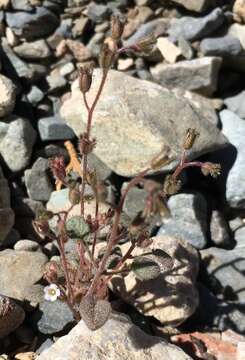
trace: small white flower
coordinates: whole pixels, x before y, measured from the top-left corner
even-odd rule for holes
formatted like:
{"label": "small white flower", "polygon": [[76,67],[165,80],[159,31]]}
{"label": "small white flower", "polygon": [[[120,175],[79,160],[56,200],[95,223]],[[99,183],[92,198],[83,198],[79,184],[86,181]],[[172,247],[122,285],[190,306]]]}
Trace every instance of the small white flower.
{"label": "small white flower", "polygon": [[57,299],[60,295],[60,290],[56,284],[50,284],[50,285],[45,287],[44,290],[44,298],[45,300],[53,302],[57,300]]}

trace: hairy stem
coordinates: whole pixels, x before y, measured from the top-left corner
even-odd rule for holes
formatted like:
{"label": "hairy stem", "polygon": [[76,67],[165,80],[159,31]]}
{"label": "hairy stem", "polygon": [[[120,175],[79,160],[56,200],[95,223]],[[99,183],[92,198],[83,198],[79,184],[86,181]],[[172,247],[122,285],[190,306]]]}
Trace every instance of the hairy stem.
{"label": "hairy stem", "polygon": [[100,277],[105,270],[106,264],[109,257],[110,256],[114,246],[116,245],[116,241],[120,219],[122,212],[125,199],[129,191],[132,187],[140,182],[145,175],[149,172],[150,168],[147,168],[147,169],[141,172],[140,174],[130,181],[123,194],[121,198],[117,208],[115,210],[115,217],[114,222],[111,233],[108,243],[106,251],[102,259],[99,267],[97,271],[89,289],[87,295],[92,295],[96,288],[100,279]]}

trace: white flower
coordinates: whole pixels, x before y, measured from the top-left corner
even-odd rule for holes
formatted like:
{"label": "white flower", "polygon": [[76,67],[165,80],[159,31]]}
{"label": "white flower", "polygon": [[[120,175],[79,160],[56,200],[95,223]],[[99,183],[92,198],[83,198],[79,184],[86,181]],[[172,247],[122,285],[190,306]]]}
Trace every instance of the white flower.
{"label": "white flower", "polygon": [[45,287],[44,290],[44,296],[45,300],[50,301],[52,302],[57,300],[57,299],[60,295],[60,290],[56,284],[50,284],[50,285]]}

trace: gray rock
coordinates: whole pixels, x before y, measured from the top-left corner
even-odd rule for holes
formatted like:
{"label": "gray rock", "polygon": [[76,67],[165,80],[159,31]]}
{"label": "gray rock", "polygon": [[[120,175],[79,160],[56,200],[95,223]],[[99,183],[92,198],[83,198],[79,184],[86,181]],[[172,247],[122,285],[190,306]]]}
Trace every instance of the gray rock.
{"label": "gray rock", "polygon": [[150,69],[154,79],[163,86],[171,89],[177,87],[183,88],[187,90],[195,91],[203,94],[210,97],[217,88],[217,84],[219,71],[221,64],[221,58],[215,57],[203,57],[203,58],[187,61],[182,61],[175,64],[167,64],[161,63]]}
{"label": "gray rock", "polygon": [[228,36],[212,38],[207,38],[201,41],[200,45],[200,49],[202,53],[206,56],[221,56],[219,57],[235,56],[239,55],[242,51],[242,47],[240,41],[236,38],[232,36],[226,35]]}
{"label": "gray rock", "polygon": [[72,73],[75,69],[75,67],[73,63],[72,62],[68,62],[70,63],[67,63],[60,68],[59,71],[61,76],[66,76]]}
{"label": "gray rock", "polygon": [[19,251],[27,251],[34,252],[40,249],[40,245],[36,242],[32,240],[29,240],[25,239],[23,240],[19,240],[14,246],[14,250]]}
{"label": "gray rock", "polygon": [[[4,39],[3,38],[2,45],[2,49],[4,53],[4,56],[6,56],[8,60],[12,67],[13,68],[8,71],[10,72],[14,70],[11,70],[14,69],[15,76],[17,75],[18,78],[23,78],[27,80],[32,81],[35,75],[35,72],[33,68],[25,63],[25,62],[18,57]],[[6,64],[7,67],[9,67],[9,64]]]}
{"label": "gray rock", "polygon": [[[170,157],[177,159],[181,152],[183,138],[188,128],[195,128],[202,134],[189,154],[191,159],[224,146],[227,141],[221,135],[218,129],[207,121],[202,106],[192,98],[192,94],[187,92],[180,95],[163,88],[159,85],[146,81],[136,79],[116,71],[111,70],[108,75],[108,79],[94,114],[93,133],[97,140],[97,144],[94,152],[106,165],[117,173],[124,176],[133,176],[147,167],[152,158],[161,152],[164,144],[170,147]],[[78,135],[84,132],[87,120],[87,112],[82,100],[82,96],[77,81],[73,84],[71,98],[65,101],[61,109],[61,115]],[[95,70],[93,83],[88,95],[88,101],[91,102],[97,92],[98,87],[101,77],[101,70]],[[167,168],[172,168],[177,164],[175,159]]]}
{"label": "gray rock", "polygon": [[36,139],[36,132],[30,123],[27,119],[19,118],[15,116],[9,118],[7,122],[9,124],[7,133],[1,141],[0,144],[0,152],[3,159],[11,171],[16,172],[22,170],[28,166],[32,153],[32,149]]}
{"label": "gray rock", "polygon": [[54,343],[54,341],[53,341],[49,338],[47,339],[40,345],[38,349],[35,350],[37,351],[35,351],[37,355],[39,355],[43,352],[49,349]]}
{"label": "gray rock", "polygon": [[192,47],[191,46],[190,42],[185,39],[181,36],[180,36],[178,40],[178,46],[180,49],[182,54],[187,60],[191,60],[192,59],[194,55],[194,51]]}
{"label": "gray rock", "polygon": [[[17,241],[21,238],[19,233],[16,229],[12,228],[8,234],[5,238],[5,239],[0,242],[0,249],[12,248]],[[12,211],[12,215],[14,219],[14,214]]]}
{"label": "gray rock", "polygon": [[[133,187],[128,193],[128,194],[124,203],[123,211],[131,218],[129,219],[134,219],[138,213],[138,212],[143,210],[145,206],[145,204],[146,198],[148,193],[143,189],[137,188],[138,187]],[[122,193],[127,185],[127,182],[123,184]]]}
{"label": "gray rock", "polygon": [[164,341],[160,338],[148,335],[132,323],[129,318],[124,315],[112,314],[111,318],[107,321],[103,327],[95,331],[89,330],[83,321],[80,321],[71,331],[67,336],[62,337],[50,348],[37,357],[37,360],[59,360],[69,358],[69,360],[85,359],[96,360],[108,359],[119,360],[157,360],[161,358],[165,360],[190,360],[192,359],[179,348]]}
{"label": "gray rock", "polygon": [[53,191],[53,188],[48,171],[49,171],[49,160],[42,158],[38,158],[33,165],[32,168],[25,171],[25,182],[28,194],[31,199],[35,200],[44,201],[48,201],[52,191]]}
{"label": "gray rock", "polygon": [[39,331],[44,334],[53,334],[61,331],[72,324],[74,321],[73,313],[67,304],[58,299],[54,302],[44,301],[39,305],[39,309],[42,313],[40,320],[36,323]]}
{"label": "gray rock", "polygon": [[51,34],[59,24],[59,21],[55,14],[43,7],[36,7],[35,12],[33,13],[22,12],[22,11],[13,13],[7,12],[6,15],[6,21],[9,27],[14,31],[16,35],[20,36],[28,40],[30,40],[47,36]]}
{"label": "gray rock", "polygon": [[65,122],[59,115],[55,115],[53,116],[39,119],[38,124],[38,128],[40,136],[43,141],[58,140],[65,140],[72,139],[76,136],[75,135],[72,129]]}
{"label": "gray rock", "polygon": [[213,33],[224,23],[225,16],[221,8],[216,8],[211,12],[207,15],[201,18],[199,17],[183,17],[179,19],[174,19],[172,22],[168,32],[173,41],[177,41],[180,36],[188,40],[192,41],[202,39]]}
{"label": "gray rock", "polygon": [[234,233],[234,238],[236,242],[236,248],[243,247],[245,247],[245,227],[243,223]]}
{"label": "gray rock", "polygon": [[1,339],[5,337],[15,330],[21,325],[24,320],[25,316],[25,313],[23,309],[11,299],[3,295],[0,295],[0,339]]}
{"label": "gray rock", "polygon": [[[133,271],[125,275],[118,274],[111,278],[110,286],[115,293],[124,300],[146,316],[152,316],[163,324],[170,326],[178,326],[194,313],[198,303],[198,294],[195,287],[195,283],[199,264],[197,251],[186,241],[170,236],[159,235],[153,238],[153,242],[148,248],[142,248],[136,247],[133,253],[134,256],[141,256],[157,249],[162,250],[172,257],[173,263],[172,269],[165,271],[156,279],[142,282],[137,279]],[[123,255],[129,248],[130,244],[126,243],[120,246]],[[128,264],[133,260],[128,260]]]}
{"label": "gray rock", "polygon": [[130,46],[136,43],[141,39],[153,33],[161,35],[161,34],[166,33],[167,26],[169,22],[169,20],[163,19],[157,19],[148,22],[139,26],[138,30],[131,36],[126,40],[123,43],[124,46]]}
{"label": "gray rock", "polygon": [[107,179],[111,174],[112,176],[112,170],[103,162],[93,153],[91,153],[88,159],[88,164],[90,168],[95,169],[96,169],[96,173],[99,180],[103,181]]}
{"label": "gray rock", "polygon": [[49,88],[48,89],[49,94],[51,94],[55,92],[64,88],[67,84],[67,83],[66,79],[62,76],[58,74],[50,74],[50,75],[46,77],[46,80]]}
{"label": "gray rock", "polygon": [[45,96],[43,92],[36,86],[32,86],[31,89],[27,95],[27,98],[29,102],[33,105],[37,105],[44,97]]}
{"label": "gray rock", "polygon": [[49,58],[52,54],[45,40],[41,39],[42,40],[37,40],[33,42],[24,42],[20,45],[14,47],[14,52],[20,57],[29,60],[36,60],[45,59]]}
{"label": "gray rock", "polygon": [[212,212],[210,224],[210,233],[211,239],[217,247],[218,246],[226,246],[231,244],[231,236],[229,230],[228,224],[225,219],[223,215],[220,211],[216,210],[213,210]]}
{"label": "gray rock", "polygon": [[13,110],[15,105],[16,93],[16,89],[12,81],[3,75],[0,75],[0,117],[3,117],[9,115]]}
{"label": "gray rock", "polygon": [[242,303],[244,299],[245,290],[243,286],[245,267],[245,247],[234,248],[233,250],[227,250],[219,248],[212,247],[207,249],[200,251],[202,261],[205,268],[206,274],[205,280],[209,285],[210,289],[216,294],[218,294],[220,298],[224,300],[233,301],[237,300]]}
{"label": "gray rock", "polygon": [[245,49],[245,25],[242,25],[237,23],[233,23],[229,28],[227,34],[231,36],[235,37],[239,40],[241,44],[243,49]]}
{"label": "gray rock", "polygon": [[4,241],[10,232],[14,224],[14,219],[15,217],[12,209],[8,207],[6,208],[0,209],[0,244]]}
{"label": "gray rock", "polygon": [[229,110],[238,115],[240,118],[245,119],[245,91],[243,91],[234,96],[229,97],[224,100],[224,104],[227,106],[228,110]]}
{"label": "gray rock", "polygon": [[222,131],[229,141],[235,147],[237,151],[237,155],[234,163],[228,174],[226,185],[226,198],[228,202],[231,207],[245,207],[245,162],[244,164],[245,149],[244,145],[245,139],[245,122],[232,112],[228,110],[224,110],[220,112],[220,117],[222,125]]}
{"label": "gray rock", "polygon": [[197,249],[201,249],[205,247],[207,243],[207,203],[204,197],[199,193],[193,194],[178,194],[173,196],[169,199],[168,204],[171,213],[171,217],[169,219],[165,219],[158,233],[159,235],[163,234],[164,235],[174,236],[184,240],[188,242]]}
{"label": "gray rock", "polygon": [[199,1],[193,0],[174,0],[174,2],[181,5],[187,9],[192,11],[201,12],[205,11],[208,8],[214,4],[213,0],[197,0]]}
{"label": "gray rock", "polygon": [[87,15],[89,19],[96,23],[99,23],[107,19],[109,14],[110,14],[110,11],[107,5],[99,4],[94,3],[96,2],[91,2],[88,7],[87,11]]}
{"label": "gray rock", "polygon": [[15,299],[21,300],[25,300],[25,292],[27,288],[34,284],[42,278],[43,274],[43,266],[48,260],[46,256],[40,252],[18,251],[8,249],[0,252],[0,293],[3,295],[8,296]]}
{"label": "gray rock", "polygon": [[215,296],[204,286],[200,284],[198,289],[200,297],[200,303],[198,308],[196,311],[194,316],[191,320],[193,325],[193,321],[198,326],[204,326],[210,328],[213,332],[215,328],[216,329],[222,332],[226,330],[232,330],[240,334],[244,334],[245,328],[245,307],[244,303],[233,302],[225,302],[219,299]]}
{"label": "gray rock", "polygon": [[40,284],[33,284],[33,285],[26,287],[23,292],[23,296],[26,302],[27,300],[33,308],[37,307],[40,302],[41,304],[44,300],[44,286]]}

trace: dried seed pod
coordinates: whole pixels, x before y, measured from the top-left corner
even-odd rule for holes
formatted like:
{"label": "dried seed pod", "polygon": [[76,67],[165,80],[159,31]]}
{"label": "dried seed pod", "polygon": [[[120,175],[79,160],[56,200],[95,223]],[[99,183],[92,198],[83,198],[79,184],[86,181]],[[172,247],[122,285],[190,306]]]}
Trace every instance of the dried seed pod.
{"label": "dried seed pod", "polygon": [[115,58],[115,53],[111,48],[107,42],[105,42],[102,47],[99,60],[100,66],[103,70],[109,70],[113,63]]}
{"label": "dried seed pod", "polygon": [[113,15],[111,18],[111,36],[113,40],[118,41],[120,40],[124,29],[124,24],[119,18],[119,16]]}
{"label": "dried seed pod", "polygon": [[196,140],[200,135],[196,130],[197,129],[189,128],[186,133],[183,145],[183,148],[186,150],[188,150],[192,148]]}
{"label": "dried seed pod", "polygon": [[177,193],[181,188],[182,182],[181,184],[181,180],[176,179],[171,176],[173,175],[168,175],[165,179],[163,186],[163,192],[168,195],[173,195]]}
{"label": "dried seed pod", "polygon": [[69,200],[72,205],[76,205],[80,203],[81,197],[81,196],[78,186],[75,186],[77,187],[71,188],[69,190]]}
{"label": "dried seed pod", "polygon": [[133,220],[129,226],[129,228],[128,230],[130,235],[134,237],[135,236],[139,234],[145,227],[145,217],[144,217],[142,212],[139,212]]}
{"label": "dried seed pod", "polygon": [[70,238],[74,238],[76,239],[83,238],[87,235],[88,235],[90,230],[88,224],[87,224],[82,216],[74,216],[67,220],[65,225],[67,234]]}
{"label": "dried seed pod", "polygon": [[143,38],[136,43],[133,47],[136,51],[142,53],[146,55],[149,55],[153,50],[157,42],[157,40],[154,34],[150,34],[149,36]]}
{"label": "dried seed pod", "polygon": [[154,260],[149,257],[145,256],[139,256],[134,259],[131,268],[132,270],[135,274],[138,279],[142,281],[146,281],[155,279],[160,275],[161,271],[160,267]]}
{"label": "dried seed pod", "polygon": [[151,162],[151,167],[153,170],[157,170],[162,168],[163,167],[167,165],[171,162],[171,160],[168,155],[169,154],[160,154],[160,155],[154,158]]}
{"label": "dried seed pod", "polygon": [[93,68],[91,67],[80,67],[79,70],[79,87],[82,93],[84,94],[89,91],[92,83],[92,78]]}
{"label": "dried seed pod", "polygon": [[97,300],[92,296],[85,296],[81,301],[79,308],[79,311],[82,319],[90,330],[95,330],[101,328],[109,318],[111,313],[111,307],[109,302],[105,300]]}

